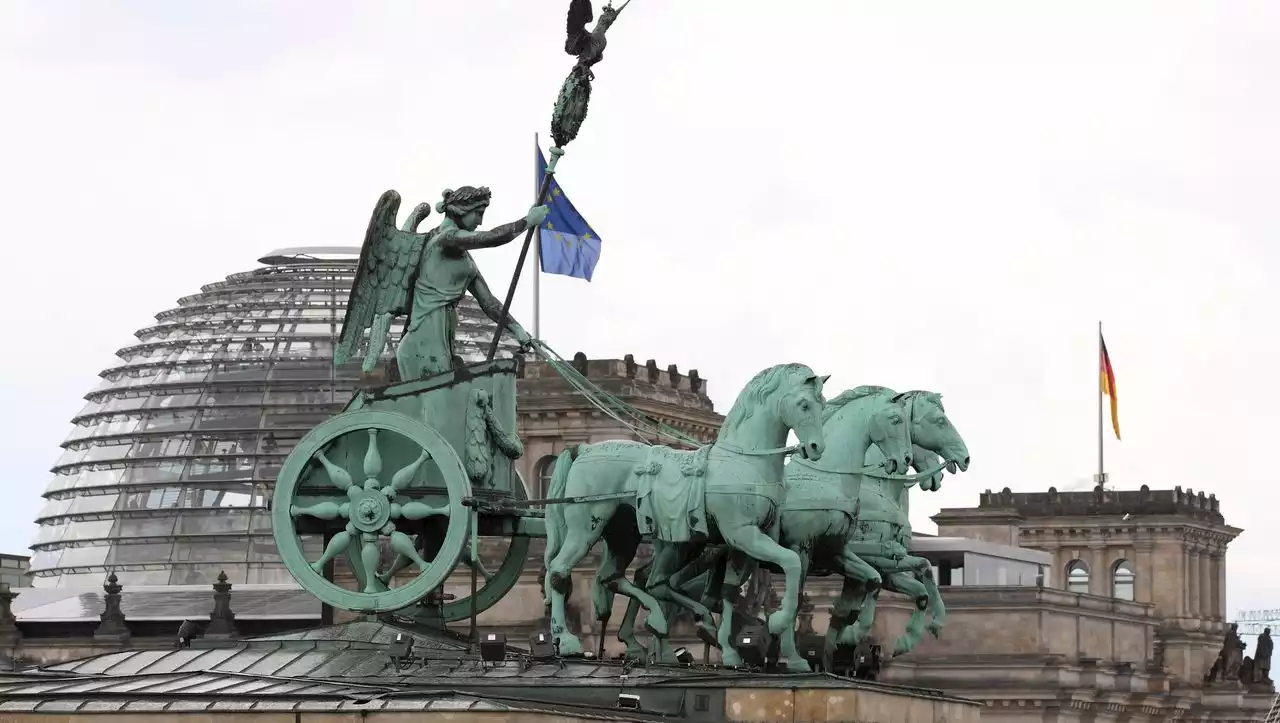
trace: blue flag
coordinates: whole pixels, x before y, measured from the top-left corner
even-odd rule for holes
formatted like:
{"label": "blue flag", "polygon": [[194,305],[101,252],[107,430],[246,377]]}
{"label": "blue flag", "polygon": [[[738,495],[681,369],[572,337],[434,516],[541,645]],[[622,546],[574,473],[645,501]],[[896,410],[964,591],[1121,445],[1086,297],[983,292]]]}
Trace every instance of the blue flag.
{"label": "blue flag", "polygon": [[[547,273],[565,275],[590,281],[599,258],[601,249],[601,241],[590,226],[574,207],[553,176],[545,202],[550,210],[546,220],[539,230],[541,270]],[[536,163],[537,177],[535,191],[540,190],[546,167],[545,157],[538,146]]]}

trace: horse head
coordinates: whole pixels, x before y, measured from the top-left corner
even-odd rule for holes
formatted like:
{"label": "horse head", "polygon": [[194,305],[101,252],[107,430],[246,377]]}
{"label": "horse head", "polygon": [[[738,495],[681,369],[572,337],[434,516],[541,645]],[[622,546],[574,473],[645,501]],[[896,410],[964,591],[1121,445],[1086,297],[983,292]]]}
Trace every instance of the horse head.
{"label": "horse head", "polygon": [[833,453],[836,467],[852,466],[860,467],[869,449],[876,449],[880,455],[876,460],[888,474],[905,473],[912,460],[907,410],[894,391],[878,386],[863,386],[843,392],[826,405],[824,419],[832,445],[839,443],[839,454]]}
{"label": "horse head", "polygon": [[794,432],[799,441],[797,452],[802,458],[815,461],[821,458],[825,447],[823,429],[824,399],[821,391],[827,376],[818,376],[807,365],[791,363],[773,366],[760,372],[743,388],[720,429],[718,441],[746,448],[778,446],[785,443],[788,432]]}
{"label": "horse head", "polygon": [[807,460],[816,461],[820,459],[825,449],[825,439],[822,422],[824,403],[822,388],[829,375],[819,376],[811,373],[807,375],[795,375],[791,380],[799,382],[785,386],[779,391],[778,405],[779,415],[786,426],[795,433],[799,443],[797,453]]}
{"label": "horse head", "polygon": [[[967,470],[970,462],[970,456],[965,442],[945,413],[940,394],[924,391],[914,391],[902,396],[909,396],[912,441],[916,445],[939,456],[945,461],[947,471],[952,474]],[[936,490],[940,485],[940,475],[934,475],[932,479],[921,483],[921,489]]]}

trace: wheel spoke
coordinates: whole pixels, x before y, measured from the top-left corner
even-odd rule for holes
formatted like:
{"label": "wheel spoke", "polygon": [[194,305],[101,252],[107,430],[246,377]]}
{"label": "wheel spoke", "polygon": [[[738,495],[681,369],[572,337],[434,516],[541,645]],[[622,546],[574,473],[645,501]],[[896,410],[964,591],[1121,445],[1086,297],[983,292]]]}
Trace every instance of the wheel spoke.
{"label": "wheel spoke", "polygon": [[433,507],[424,503],[415,501],[411,501],[399,505],[393,508],[392,518],[398,517],[408,520],[419,520],[429,516],[448,516],[450,511],[448,507]]}
{"label": "wheel spoke", "polygon": [[[422,571],[429,567],[430,563],[423,559],[416,549],[413,540],[405,533],[398,531],[393,531],[390,535],[390,545],[392,550],[396,552],[401,556],[410,560]],[[386,576],[389,580],[390,575]]]}
{"label": "wheel spoke", "polygon": [[305,507],[295,505],[290,508],[290,514],[295,517],[306,516],[324,520],[332,520],[339,517],[348,518],[347,504],[330,501],[326,501]]}
{"label": "wheel spoke", "polygon": [[378,446],[378,429],[368,429],[368,435],[369,439],[368,446],[364,461],[363,471],[367,480],[376,480],[382,470],[382,461]]}
{"label": "wheel spoke", "polygon": [[380,554],[377,542],[377,536],[372,534],[363,534],[362,539],[361,559],[367,576],[364,593],[378,593],[377,565]]}
{"label": "wheel spoke", "polygon": [[322,451],[316,453],[316,457],[326,469],[331,483],[340,490],[345,491],[349,489],[353,484],[352,478],[345,470],[331,462]]}
{"label": "wheel spoke", "polygon": [[324,567],[349,544],[351,536],[350,532],[344,529],[334,535],[326,547],[320,559],[311,565],[312,569],[319,574],[323,575]]}
{"label": "wheel spoke", "polygon": [[388,497],[403,490],[413,479],[421,465],[429,458],[429,454],[424,450],[415,461],[400,470],[395,474],[391,483],[388,488],[384,488],[384,493],[389,492]]}

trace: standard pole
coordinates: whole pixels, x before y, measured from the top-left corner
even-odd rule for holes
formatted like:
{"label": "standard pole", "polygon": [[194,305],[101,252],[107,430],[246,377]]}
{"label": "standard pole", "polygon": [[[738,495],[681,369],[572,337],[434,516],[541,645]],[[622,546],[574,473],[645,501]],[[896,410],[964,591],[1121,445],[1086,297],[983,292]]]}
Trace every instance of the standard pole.
{"label": "standard pole", "polygon": [[[532,336],[536,339],[541,339],[542,337],[540,330],[540,282],[541,274],[540,251],[541,244],[539,238],[533,248],[534,258],[533,291],[533,313]],[[540,149],[538,136],[535,132],[535,146]]]}
{"label": "standard pole", "polygon": [[[500,320],[487,354],[486,360],[491,360],[495,358],[501,336],[505,331],[510,320],[509,313],[514,296],[529,250],[536,227],[531,226],[527,230],[511,283],[505,298],[500,316]],[[556,147],[552,147],[550,153],[552,157],[549,161],[538,193],[536,205],[544,203],[547,196],[557,160],[564,152]]]}
{"label": "standard pole", "polygon": [[1106,480],[1104,461],[1104,396],[1102,388],[1103,362],[1103,348],[1102,321],[1098,322],[1098,351],[1097,355],[1098,375],[1098,408],[1097,431],[1097,452],[1098,458],[1097,465],[1097,473],[1095,481],[1099,484],[1105,484]]}

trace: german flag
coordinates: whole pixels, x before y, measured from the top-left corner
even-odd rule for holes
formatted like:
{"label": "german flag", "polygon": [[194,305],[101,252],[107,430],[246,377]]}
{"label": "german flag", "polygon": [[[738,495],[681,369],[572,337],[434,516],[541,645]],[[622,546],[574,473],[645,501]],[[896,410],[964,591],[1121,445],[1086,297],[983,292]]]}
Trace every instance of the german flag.
{"label": "german flag", "polygon": [[1105,342],[1099,331],[1100,351],[1100,393],[1109,397],[1112,426],[1117,439],[1121,438],[1118,420],[1117,399],[1117,393],[1114,373]]}

